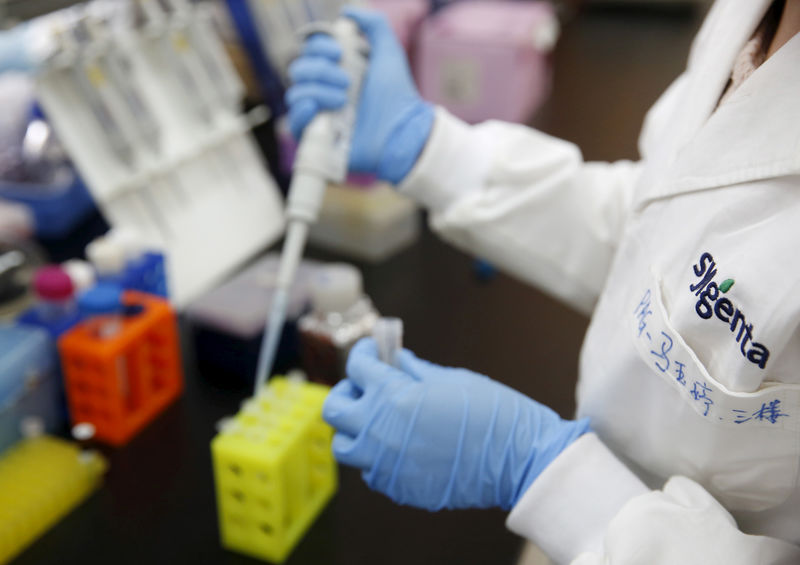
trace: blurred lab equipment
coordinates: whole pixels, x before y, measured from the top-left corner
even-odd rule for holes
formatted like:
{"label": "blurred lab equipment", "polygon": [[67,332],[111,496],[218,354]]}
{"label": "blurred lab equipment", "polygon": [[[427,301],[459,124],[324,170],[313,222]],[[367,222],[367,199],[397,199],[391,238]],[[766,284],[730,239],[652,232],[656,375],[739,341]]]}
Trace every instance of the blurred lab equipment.
{"label": "blurred lab equipment", "polygon": [[221,544],[227,549],[276,563],[282,563],[311,526],[314,520],[338,488],[337,468],[330,448],[333,431],[321,418],[322,406],[328,391],[327,387],[290,378],[275,377],[255,397],[245,402],[237,416],[220,422],[219,432],[211,443]]}
{"label": "blurred lab equipment", "polygon": [[311,226],[309,233],[309,244],[317,248],[329,250],[347,258],[374,263],[381,262],[412,245],[419,238],[421,219],[417,206],[410,200],[399,194],[387,183],[379,182],[364,186],[348,183],[330,185],[326,192],[317,222]]}
{"label": "blurred lab equipment", "polygon": [[338,461],[361,469],[368,485],[396,502],[430,510],[498,507],[508,510],[515,504],[546,466],[577,438],[589,430],[588,418],[578,421],[563,420],[551,409],[496,381],[464,369],[442,367],[417,358],[411,351],[404,350],[397,355],[397,369],[379,360],[378,344],[372,339],[364,339],[355,346],[348,362],[348,379],[338,384],[327,399],[323,411],[325,420],[338,430],[333,442],[333,451]]}
{"label": "blurred lab equipment", "polygon": [[475,0],[467,2],[453,2],[423,23],[420,31],[416,64],[416,73],[423,98],[435,104],[443,106],[455,115],[471,123],[494,119],[525,124],[550,93],[551,71],[548,57],[559,36],[559,24],[551,2],[523,2],[504,0]]}
{"label": "blurred lab equipment", "polygon": [[62,267],[55,265],[43,267],[37,270],[33,282],[36,299],[35,303],[17,318],[18,322],[47,330],[53,339],[57,339],[64,333],[80,321],[80,313],[75,303],[74,296],[74,287],[72,280]]}
{"label": "blurred lab equipment", "polygon": [[[188,306],[186,313],[190,323],[197,363],[202,374],[240,382],[252,383],[255,375],[260,347],[263,338],[264,322],[269,314],[274,297],[280,258],[277,254],[270,254],[252,264],[230,280],[203,295]],[[300,264],[289,293],[286,321],[280,338],[275,360],[275,373],[283,374],[300,363],[300,349],[297,322],[308,310],[311,302],[310,283],[321,267],[317,262],[303,260]]]}
{"label": "blurred lab equipment", "polygon": [[27,308],[34,299],[33,284],[36,270],[44,263],[44,254],[33,242],[19,240],[15,238],[7,238],[0,236],[0,318],[13,317]]}
{"label": "blurred lab equipment", "polygon": [[32,230],[39,238],[54,239],[67,235],[94,210],[94,204],[86,188],[72,167],[62,146],[35,101],[33,78],[20,72],[0,74],[0,107],[4,107],[4,114],[0,119],[0,199],[15,203],[27,212]]}
{"label": "blurred lab equipment", "polygon": [[312,311],[299,320],[302,367],[310,380],[331,386],[345,377],[345,368],[350,350],[359,339],[371,335],[379,316],[370,299],[364,294],[361,274],[355,267],[344,264],[332,264],[321,268],[311,283]]}
{"label": "blurred lab equipment", "polygon": [[[102,281],[80,295],[78,302],[80,312],[89,333],[94,336],[100,341],[113,339],[121,333],[123,326],[123,318],[124,308],[122,300],[123,289],[120,283],[109,281]],[[117,375],[121,383],[120,389],[126,397],[129,390],[127,375],[127,368],[121,363]]]}
{"label": "blurred lab equipment", "polygon": [[64,413],[61,404],[61,388],[55,344],[51,337],[45,330],[31,326],[12,324],[0,324],[0,453],[21,439],[22,425],[26,418],[36,418],[44,430],[51,433],[57,432],[63,424]]}
{"label": "blurred lab equipment", "polygon": [[64,270],[71,279],[76,295],[78,295],[92,287],[96,281],[96,274],[94,268],[89,262],[79,259],[72,259],[65,262],[61,265]]}
{"label": "blurred lab equipment", "polygon": [[170,305],[162,298],[133,291],[120,292],[119,284],[101,283],[80,296],[80,305],[87,318],[60,337],[58,343],[72,424],[89,423],[95,426],[97,440],[117,446],[126,444],[182,393],[183,379],[176,317]]}
{"label": "blurred lab equipment", "polygon": [[99,486],[108,463],[96,452],[85,452],[72,443],[54,437],[35,434],[17,443],[0,457],[0,490],[3,494],[3,511],[0,515],[0,532],[9,533],[0,537],[0,563],[8,563],[27,547],[78,506]]}
{"label": "blurred lab equipment", "polygon": [[208,6],[175,1],[123,0],[83,4],[51,15],[36,28],[53,39],[53,53],[38,69],[35,91],[53,127],[84,178],[105,217],[114,228],[134,231],[142,237],[147,247],[163,254],[173,300],[179,309],[278,238],[283,228],[279,193],[249,133],[253,121],[263,119],[263,113],[245,114],[240,107],[242,86],[211,23]]}
{"label": "blurred lab equipment", "polygon": [[112,230],[105,235],[90,242],[86,249],[86,254],[92,265],[98,280],[118,282],[125,290],[135,290],[167,298],[166,261],[162,252],[147,243],[145,239],[131,231],[119,230]]}
{"label": "blurred lab equipment", "polygon": [[42,268],[37,271],[34,281],[34,286],[38,302],[37,307],[40,319],[49,322],[68,318],[75,315],[77,308],[74,295],[74,286],[71,278],[63,268],[57,265],[50,265]]}

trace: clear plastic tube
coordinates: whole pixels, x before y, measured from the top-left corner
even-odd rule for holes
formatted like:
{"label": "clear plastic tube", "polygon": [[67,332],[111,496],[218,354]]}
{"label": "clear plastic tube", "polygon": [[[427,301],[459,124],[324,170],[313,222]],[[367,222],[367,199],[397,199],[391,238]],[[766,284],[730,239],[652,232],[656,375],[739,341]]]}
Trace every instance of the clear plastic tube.
{"label": "clear plastic tube", "polygon": [[397,366],[397,353],[402,349],[403,335],[403,323],[401,319],[395,318],[380,318],[376,323],[373,331],[373,335],[378,347],[379,358],[382,362],[390,365]]}

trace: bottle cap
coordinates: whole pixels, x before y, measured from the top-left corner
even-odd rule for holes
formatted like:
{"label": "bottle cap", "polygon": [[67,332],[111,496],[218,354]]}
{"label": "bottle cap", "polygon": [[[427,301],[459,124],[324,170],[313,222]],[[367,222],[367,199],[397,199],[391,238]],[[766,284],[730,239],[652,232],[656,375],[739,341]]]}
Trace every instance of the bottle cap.
{"label": "bottle cap", "polygon": [[125,256],[126,260],[131,261],[137,260],[145,253],[147,246],[142,239],[134,230],[121,228],[116,228],[107,233],[106,239],[121,247]]}
{"label": "bottle cap", "polygon": [[86,247],[86,254],[89,260],[93,265],[99,275],[112,275],[120,273],[126,268],[126,253],[124,247],[114,240],[107,238],[100,238],[95,240]]}
{"label": "bottle cap", "polygon": [[122,287],[118,284],[105,282],[101,282],[80,295],[78,302],[80,311],[83,315],[92,316],[117,313],[121,311],[122,307]]}
{"label": "bottle cap", "polygon": [[310,288],[313,306],[316,311],[324,314],[336,312],[345,312],[357,302],[363,295],[362,275],[357,268],[347,264],[332,264],[321,268],[317,275],[312,279]]}
{"label": "bottle cap", "polygon": [[72,297],[74,292],[73,282],[69,276],[60,266],[55,265],[51,265],[40,268],[36,273],[34,280],[34,287],[36,294],[40,299],[49,300],[66,300]]}
{"label": "bottle cap", "polygon": [[73,259],[62,263],[62,267],[72,281],[74,288],[76,292],[81,292],[89,288],[94,284],[96,279],[94,270],[89,262],[78,259]]}
{"label": "bottle cap", "polygon": [[77,441],[81,442],[85,442],[92,439],[95,435],[96,429],[94,425],[90,423],[79,423],[72,427],[71,431],[73,438]]}

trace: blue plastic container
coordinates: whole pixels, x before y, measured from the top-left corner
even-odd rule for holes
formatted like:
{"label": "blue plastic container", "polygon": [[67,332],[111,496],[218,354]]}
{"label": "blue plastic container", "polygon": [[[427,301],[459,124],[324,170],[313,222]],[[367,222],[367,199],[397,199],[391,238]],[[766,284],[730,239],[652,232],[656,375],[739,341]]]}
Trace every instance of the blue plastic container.
{"label": "blue plastic container", "polygon": [[167,280],[164,255],[156,252],[146,252],[142,257],[128,265],[122,283],[125,289],[135,290],[167,298],[168,294]]}
{"label": "blue plastic container", "polygon": [[0,452],[20,439],[20,424],[25,417],[36,417],[42,421],[47,432],[55,432],[63,425],[66,415],[61,401],[62,392],[58,368],[57,354],[54,342],[43,329],[18,325],[0,324]]}
{"label": "blue plastic container", "polygon": [[48,320],[41,317],[39,308],[35,305],[20,315],[17,319],[18,323],[36,327],[46,330],[52,339],[56,340],[64,333],[83,319],[76,308],[71,314],[55,320]]}
{"label": "blue plastic container", "polygon": [[27,205],[33,213],[37,237],[44,239],[54,239],[66,236],[90,215],[95,209],[94,202],[85,185],[78,175],[73,172],[69,183],[62,186],[48,186],[14,183],[0,181],[0,197]]}

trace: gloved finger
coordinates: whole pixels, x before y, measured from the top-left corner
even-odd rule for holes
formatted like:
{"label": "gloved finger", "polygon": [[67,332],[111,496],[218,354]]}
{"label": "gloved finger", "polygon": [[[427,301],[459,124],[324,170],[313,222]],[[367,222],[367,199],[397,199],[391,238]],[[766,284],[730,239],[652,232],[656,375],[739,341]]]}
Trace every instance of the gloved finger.
{"label": "gloved finger", "polygon": [[321,110],[337,110],[344,106],[347,101],[347,93],[345,89],[314,83],[304,83],[292,86],[286,93],[286,103],[290,107],[304,99],[313,99]]}
{"label": "gloved finger", "polygon": [[386,16],[379,12],[368,9],[352,7],[345,7],[342,11],[343,15],[355,21],[361,30],[367,37],[370,43],[374,48],[387,39],[394,38],[394,33]]}
{"label": "gloved finger", "polygon": [[393,368],[381,362],[378,357],[378,351],[376,342],[371,338],[363,338],[353,347],[349,355],[346,367],[346,372],[348,377],[356,386],[365,392],[369,387],[380,385],[386,378]]}
{"label": "gloved finger", "polygon": [[371,464],[371,459],[367,449],[363,449],[358,439],[349,436],[341,433],[334,434],[332,445],[332,451],[337,461],[343,464],[364,470],[369,468]]}
{"label": "gloved finger", "polygon": [[379,363],[377,345],[373,338],[361,338],[351,350],[348,356],[346,367],[346,372],[347,376],[360,390],[364,391],[371,385],[377,384],[379,380],[376,373],[380,371],[381,367],[375,363]]}
{"label": "gloved finger", "polygon": [[419,358],[411,351],[407,349],[403,349],[396,354],[396,360],[398,368],[409,375],[416,380],[421,381],[425,379],[425,377],[433,372],[440,372],[445,368],[428,361]]}
{"label": "gloved finger", "polygon": [[335,63],[339,62],[342,55],[342,51],[341,47],[335,39],[329,35],[321,33],[313,35],[305,41],[302,51],[302,56],[308,56],[321,57]]}
{"label": "gloved finger", "polygon": [[307,56],[295,60],[290,66],[288,72],[293,84],[308,82],[324,84],[346,90],[349,86],[351,81],[346,72],[337,64],[325,58],[316,56]]}
{"label": "gloved finger", "polygon": [[366,413],[358,402],[361,392],[348,380],[343,380],[332,389],[325,401],[322,413],[324,420],[338,431],[356,437],[366,423]]}
{"label": "gloved finger", "polygon": [[288,124],[290,130],[295,140],[299,140],[304,130],[319,111],[319,107],[313,99],[304,99],[298,101],[289,107]]}

